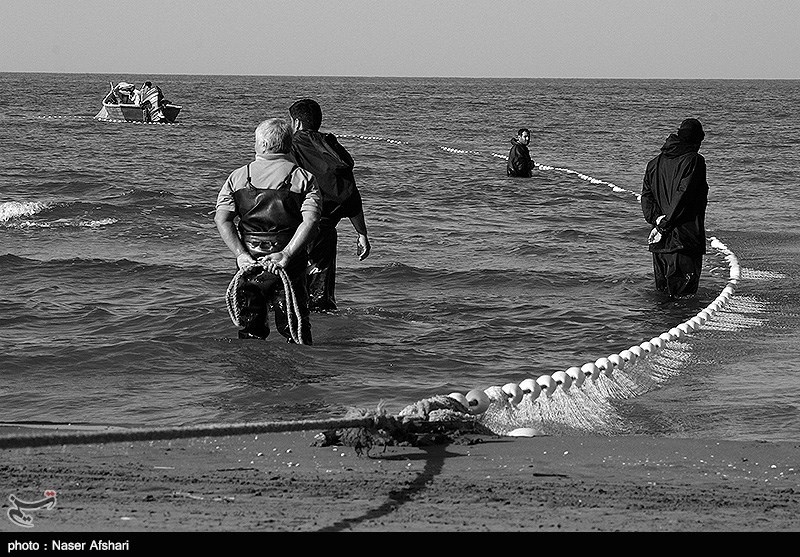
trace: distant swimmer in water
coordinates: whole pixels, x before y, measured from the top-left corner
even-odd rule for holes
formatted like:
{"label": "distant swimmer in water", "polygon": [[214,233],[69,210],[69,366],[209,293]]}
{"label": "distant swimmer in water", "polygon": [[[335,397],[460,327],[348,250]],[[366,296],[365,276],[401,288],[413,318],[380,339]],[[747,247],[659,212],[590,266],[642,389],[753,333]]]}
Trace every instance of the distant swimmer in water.
{"label": "distant swimmer in water", "polygon": [[656,289],[673,297],[695,294],[698,289],[706,243],[704,222],[708,199],[708,189],[705,159],[698,152],[705,135],[701,124],[697,119],[689,118],[682,122],[676,134],[670,134],[661,149],[661,153],[647,164],[643,182],[641,205],[646,222],[653,226],[648,240],[649,250],[652,254]]}
{"label": "distant swimmer in water", "polygon": [[[265,339],[269,335],[268,310],[272,307],[277,330],[290,343],[294,343],[286,301],[286,292],[278,270],[285,270],[297,301],[300,317],[300,335],[303,344],[312,345],[306,282],[307,245],[317,228],[322,206],[316,180],[311,173],[300,168],[290,157],[292,130],[287,120],[275,118],[260,122],[255,132],[255,160],[233,171],[222,186],[217,198],[215,222],[223,241],[235,256],[239,270],[261,265],[265,271],[254,275],[248,275],[240,293],[241,298],[239,338]],[[239,218],[238,231],[234,221]]]}
{"label": "distant swimmer in water", "polygon": [[511,139],[512,146],[508,155],[507,168],[507,175],[511,177],[532,177],[532,173],[535,163],[531,157],[528,146],[531,138],[529,129],[523,128],[518,130],[518,137]]}

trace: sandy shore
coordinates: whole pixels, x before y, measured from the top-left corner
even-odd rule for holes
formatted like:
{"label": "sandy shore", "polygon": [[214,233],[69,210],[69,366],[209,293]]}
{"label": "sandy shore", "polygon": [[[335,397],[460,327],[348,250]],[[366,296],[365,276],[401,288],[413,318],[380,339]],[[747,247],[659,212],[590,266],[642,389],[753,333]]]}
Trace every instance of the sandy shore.
{"label": "sandy shore", "polygon": [[[4,488],[0,531],[12,536],[40,532],[323,532],[353,531],[396,532],[566,531],[571,532],[609,531],[686,532],[731,531],[800,531],[800,443],[738,442],[629,436],[505,438],[471,435],[445,446],[372,448],[369,455],[358,456],[351,447],[312,445],[316,431],[226,437],[0,449],[0,484]],[[56,491],[56,506],[28,511],[34,527],[22,528],[9,519],[10,495],[29,502],[42,499],[46,490]]]}

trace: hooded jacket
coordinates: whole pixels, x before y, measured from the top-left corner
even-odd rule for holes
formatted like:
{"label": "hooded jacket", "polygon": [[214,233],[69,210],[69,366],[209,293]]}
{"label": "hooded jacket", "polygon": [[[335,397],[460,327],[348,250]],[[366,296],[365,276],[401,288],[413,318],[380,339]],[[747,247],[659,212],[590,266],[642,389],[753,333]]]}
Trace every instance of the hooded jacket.
{"label": "hooded jacket", "polygon": [[509,155],[507,165],[507,175],[513,177],[532,177],[533,162],[531,158],[529,148],[515,138],[511,140],[512,146]]}
{"label": "hooded jacket", "polygon": [[356,185],[353,170],[355,161],[333,134],[310,130],[300,130],[294,134],[292,142],[292,154],[297,164],[302,168],[312,173],[316,178],[322,199],[322,213],[319,226],[335,226],[343,218],[350,218],[363,211],[362,198]]}
{"label": "hooded jacket", "polygon": [[655,227],[658,216],[665,216],[657,227],[662,234],[661,241],[649,245],[650,252],[667,253],[679,252],[698,255],[706,253],[706,240],[704,224],[709,189],[706,177],[706,165],[704,157],[698,153],[702,136],[688,138],[683,133],[670,135],[661,149],[661,153],[649,162],[644,175],[641,199],[641,205],[646,222]]}

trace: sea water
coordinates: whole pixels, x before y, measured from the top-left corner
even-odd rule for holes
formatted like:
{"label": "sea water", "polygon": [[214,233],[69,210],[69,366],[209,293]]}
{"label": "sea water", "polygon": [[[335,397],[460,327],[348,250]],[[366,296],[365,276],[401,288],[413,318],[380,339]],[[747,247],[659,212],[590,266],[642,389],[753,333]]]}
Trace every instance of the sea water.
{"label": "sea water", "polygon": [[[794,109],[800,102],[799,81],[374,78],[3,73],[0,84],[0,422],[145,427],[335,418],[352,407],[374,409],[381,403],[392,414],[425,397],[501,386],[579,366],[649,340],[697,314],[718,296],[729,280],[729,262],[710,244],[697,297],[669,302],[654,292],[646,225],[637,199],[645,166],[684,117],[703,121],[709,186],[708,233],[735,254],[742,273],[734,295],[716,318],[610,381],[589,382],[521,406],[510,427],[536,426],[548,434],[645,434],[734,439],[800,440],[800,326],[798,293],[800,124]],[[287,115],[288,105],[302,97],[317,98],[324,110],[323,130],[333,132],[354,157],[372,246],[370,258],[358,262],[353,227],[346,221],[339,223],[337,314],[312,314],[313,346],[289,346],[275,331],[266,342],[239,340],[225,306],[225,293],[236,264],[212,222],[216,195],[229,172],[253,159],[253,129],[264,118]],[[158,84],[171,102],[184,106],[175,124],[135,124],[94,119],[110,82],[148,80]],[[520,127],[532,129],[531,153],[541,168],[530,181],[505,177],[505,157]]]}

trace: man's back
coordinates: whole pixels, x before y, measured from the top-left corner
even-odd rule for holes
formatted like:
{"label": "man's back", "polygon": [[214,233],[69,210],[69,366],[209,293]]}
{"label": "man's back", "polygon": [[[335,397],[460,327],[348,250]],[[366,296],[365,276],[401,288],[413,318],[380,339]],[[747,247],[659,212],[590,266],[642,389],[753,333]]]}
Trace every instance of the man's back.
{"label": "man's back", "polygon": [[651,160],[646,167],[641,200],[645,220],[652,223],[661,214],[668,216],[669,227],[674,231],[665,237],[663,243],[650,245],[650,250],[667,252],[681,250],[699,253],[705,253],[705,233],[704,222],[708,199],[708,184],[706,180],[706,165],[704,157],[697,152],[698,146],[678,142],[676,136],[671,136],[665,144],[660,154]]}
{"label": "man's back", "polygon": [[323,209],[321,225],[335,225],[339,220],[357,215],[362,211],[362,200],[353,175],[354,160],[333,134],[310,130],[300,130],[293,135],[292,155],[300,167],[314,174],[323,199]]}

